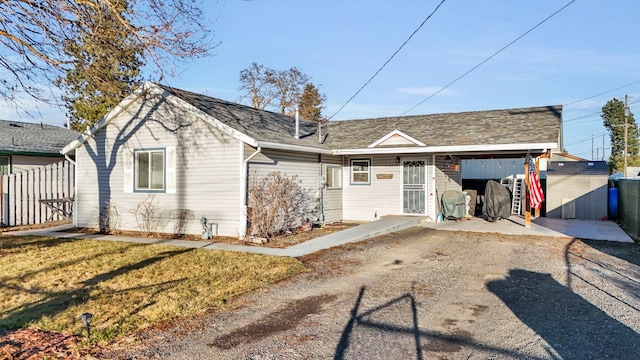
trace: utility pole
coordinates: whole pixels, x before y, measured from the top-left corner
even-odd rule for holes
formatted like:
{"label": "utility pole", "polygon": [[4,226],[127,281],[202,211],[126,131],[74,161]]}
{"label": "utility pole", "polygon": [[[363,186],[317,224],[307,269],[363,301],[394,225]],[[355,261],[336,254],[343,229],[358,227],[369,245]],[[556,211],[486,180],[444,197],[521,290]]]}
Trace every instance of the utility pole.
{"label": "utility pole", "polygon": [[624,114],[624,118],[625,122],[624,127],[624,175],[625,179],[627,176],[627,165],[628,143],[628,118],[629,114],[628,99],[628,95],[625,95]]}

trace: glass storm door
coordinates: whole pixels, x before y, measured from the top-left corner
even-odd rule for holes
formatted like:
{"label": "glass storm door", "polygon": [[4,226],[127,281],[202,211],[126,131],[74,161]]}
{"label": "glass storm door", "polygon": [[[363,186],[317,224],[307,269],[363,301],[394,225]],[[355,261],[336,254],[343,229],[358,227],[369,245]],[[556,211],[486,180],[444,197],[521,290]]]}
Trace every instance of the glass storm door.
{"label": "glass storm door", "polygon": [[403,161],[403,214],[425,214],[426,210],[425,206],[426,202],[426,186],[425,161]]}

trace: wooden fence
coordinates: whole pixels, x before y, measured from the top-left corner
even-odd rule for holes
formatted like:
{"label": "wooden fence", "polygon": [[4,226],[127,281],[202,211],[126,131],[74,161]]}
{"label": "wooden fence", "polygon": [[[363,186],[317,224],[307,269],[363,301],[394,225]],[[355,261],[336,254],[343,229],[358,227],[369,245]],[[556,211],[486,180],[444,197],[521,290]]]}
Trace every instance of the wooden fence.
{"label": "wooden fence", "polygon": [[0,176],[0,226],[14,226],[36,224],[52,221],[62,220],[71,217],[75,186],[75,165],[67,160],[35,168],[19,173]]}

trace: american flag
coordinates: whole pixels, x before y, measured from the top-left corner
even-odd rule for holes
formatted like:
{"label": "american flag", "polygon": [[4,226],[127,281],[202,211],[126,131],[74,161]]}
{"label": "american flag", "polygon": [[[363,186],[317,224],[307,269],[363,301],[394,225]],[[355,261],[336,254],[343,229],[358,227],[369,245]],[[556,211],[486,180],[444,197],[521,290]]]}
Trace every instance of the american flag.
{"label": "american flag", "polygon": [[544,194],[541,187],[540,182],[537,176],[533,158],[529,155],[529,185],[530,207],[536,209],[540,209],[543,201],[544,201]]}

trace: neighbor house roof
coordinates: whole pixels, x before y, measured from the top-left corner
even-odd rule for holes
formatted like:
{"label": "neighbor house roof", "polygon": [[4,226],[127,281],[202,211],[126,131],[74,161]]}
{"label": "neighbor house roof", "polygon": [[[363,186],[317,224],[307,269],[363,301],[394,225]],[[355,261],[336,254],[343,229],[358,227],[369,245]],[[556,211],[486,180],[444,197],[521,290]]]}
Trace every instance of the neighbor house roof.
{"label": "neighbor house roof", "polygon": [[0,120],[0,154],[17,154],[28,155],[51,156],[60,156],[60,150],[67,144],[78,137],[79,133],[65,128],[39,123],[34,123]]}

